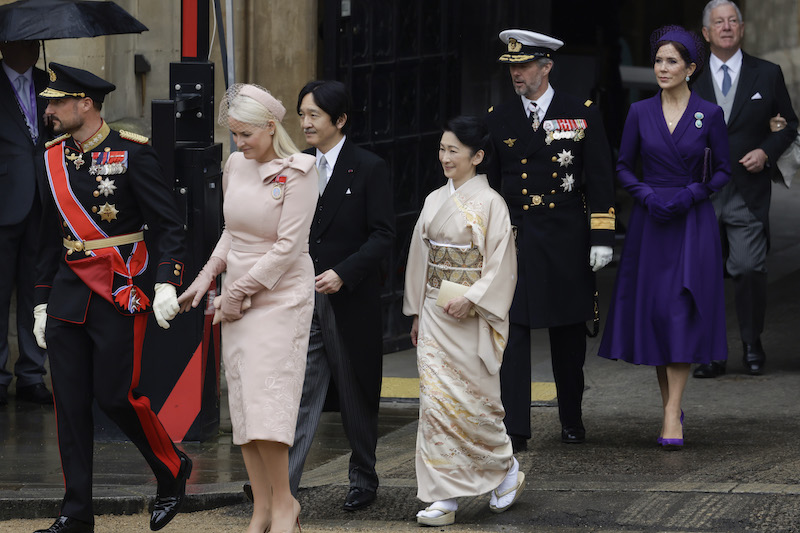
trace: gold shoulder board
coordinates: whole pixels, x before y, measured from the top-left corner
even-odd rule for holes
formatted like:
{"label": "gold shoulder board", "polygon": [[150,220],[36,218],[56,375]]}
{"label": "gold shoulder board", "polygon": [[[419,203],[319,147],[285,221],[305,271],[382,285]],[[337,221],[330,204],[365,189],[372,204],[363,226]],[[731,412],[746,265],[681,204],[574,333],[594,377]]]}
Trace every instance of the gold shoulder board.
{"label": "gold shoulder board", "polygon": [[492,105],[488,110],[489,113],[493,112],[494,107]]}
{"label": "gold shoulder board", "polygon": [[591,100],[586,100],[584,103],[585,107],[590,107],[593,103],[593,101]]}
{"label": "gold shoulder board", "polygon": [[119,130],[120,137],[127,140],[141,144],[149,144],[149,138],[145,136],[131,132],[123,130]]}
{"label": "gold shoulder board", "polygon": [[65,133],[56,138],[53,139],[45,143],[45,149],[48,149],[55,145],[59,144],[71,136],[69,133]]}

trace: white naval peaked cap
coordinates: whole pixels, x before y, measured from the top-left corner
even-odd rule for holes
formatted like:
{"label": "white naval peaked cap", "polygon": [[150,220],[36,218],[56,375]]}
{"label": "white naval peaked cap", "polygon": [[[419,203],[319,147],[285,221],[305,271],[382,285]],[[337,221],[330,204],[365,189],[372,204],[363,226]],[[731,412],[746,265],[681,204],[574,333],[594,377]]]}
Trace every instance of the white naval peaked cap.
{"label": "white naval peaked cap", "polygon": [[541,57],[545,57],[550,58],[552,52],[564,45],[563,41],[540,33],[519,29],[510,29],[500,32],[499,37],[501,41],[507,45],[507,52],[498,58],[498,62],[505,63],[520,63],[529,62]]}

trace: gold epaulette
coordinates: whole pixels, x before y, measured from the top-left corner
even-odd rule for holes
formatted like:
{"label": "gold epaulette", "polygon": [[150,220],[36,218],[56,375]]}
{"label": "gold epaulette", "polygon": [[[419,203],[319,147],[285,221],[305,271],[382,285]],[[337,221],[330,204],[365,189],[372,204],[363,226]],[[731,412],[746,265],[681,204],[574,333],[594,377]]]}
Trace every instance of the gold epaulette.
{"label": "gold epaulette", "polygon": [[593,103],[593,101],[591,100],[587,100],[584,102],[584,106],[586,107],[590,107]]}
{"label": "gold epaulette", "polygon": [[149,144],[149,138],[145,136],[131,132],[123,130],[119,130],[119,134],[121,138],[134,142],[141,144]]}
{"label": "gold epaulette", "polygon": [[488,109],[488,113],[489,113],[493,112],[494,106],[492,106]]}
{"label": "gold epaulette", "polygon": [[614,208],[610,208],[608,213],[594,213],[590,214],[591,230],[608,230],[615,231],[615,212]]}
{"label": "gold epaulette", "polygon": [[45,149],[48,149],[64,141],[70,137],[71,137],[71,134],[67,133],[65,133],[45,143]]}

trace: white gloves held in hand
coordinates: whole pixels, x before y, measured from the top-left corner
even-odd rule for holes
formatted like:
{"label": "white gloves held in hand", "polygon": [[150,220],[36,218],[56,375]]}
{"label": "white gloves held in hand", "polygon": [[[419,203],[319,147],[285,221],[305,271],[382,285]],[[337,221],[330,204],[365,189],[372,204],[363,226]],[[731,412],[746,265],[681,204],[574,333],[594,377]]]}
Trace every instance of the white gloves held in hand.
{"label": "white gloves held in hand", "polygon": [[608,246],[591,246],[589,260],[589,264],[595,273],[611,262],[613,255],[613,248]]}
{"label": "white gloves held in hand", "polygon": [[159,326],[164,329],[169,329],[169,321],[173,319],[177,314],[180,308],[177,297],[175,286],[168,283],[156,283],[154,287],[155,295],[152,305],[155,318]]}
{"label": "white gloves held in hand", "polygon": [[35,305],[33,312],[34,318],[33,332],[38,346],[43,349],[47,349],[45,338],[45,331],[47,319],[47,303]]}

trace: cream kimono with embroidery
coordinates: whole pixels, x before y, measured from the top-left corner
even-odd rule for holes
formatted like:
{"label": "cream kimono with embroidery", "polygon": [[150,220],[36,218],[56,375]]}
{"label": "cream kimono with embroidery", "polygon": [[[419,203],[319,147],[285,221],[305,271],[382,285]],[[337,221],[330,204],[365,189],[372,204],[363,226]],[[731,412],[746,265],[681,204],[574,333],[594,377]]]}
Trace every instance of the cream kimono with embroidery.
{"label": "cream kimono with embroidery", "polygon": [[[420,419],[417,439],[416,468],[419,498],[426,502],[482,494],[498,487],[512,464],[512,448],[503,423],[504,411],[501,401],[499,371],[509,329],[508,314],[516,284],[516,253],[508,209],[502,197],[489,187],[485,175],[477,175],[454,191],[450,182],[427,197],[412,237],[405,279],[404,315],[419,317],[417,355],[420,380]],[[469,287],[464,296],[474,304],[475,316],[459,320],[447,314],[436,303],[441,282],[446,279]]]}

